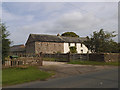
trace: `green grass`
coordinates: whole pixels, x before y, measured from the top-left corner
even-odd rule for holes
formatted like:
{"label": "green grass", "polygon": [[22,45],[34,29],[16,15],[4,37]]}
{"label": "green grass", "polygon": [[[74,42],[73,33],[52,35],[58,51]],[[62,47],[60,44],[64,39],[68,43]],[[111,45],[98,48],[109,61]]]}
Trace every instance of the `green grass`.
{"label": "green grass", "polygon": [[36,80],[45,80],[55,74],[53,73],[43,71],[39,71],[41,70],[34,66],[30,66],[32,67],[24,68],[7,68],[2,70],[2,82],[3,86],[9,85],[18,84],[26,82],[28,82]]}
{"label": "green grass", "polygon": [[119,62],[103,62],[91,61],[72,61],[67,64],[75,64],[88,65],[106,65],[119,66],[120,64],[117,63]]}

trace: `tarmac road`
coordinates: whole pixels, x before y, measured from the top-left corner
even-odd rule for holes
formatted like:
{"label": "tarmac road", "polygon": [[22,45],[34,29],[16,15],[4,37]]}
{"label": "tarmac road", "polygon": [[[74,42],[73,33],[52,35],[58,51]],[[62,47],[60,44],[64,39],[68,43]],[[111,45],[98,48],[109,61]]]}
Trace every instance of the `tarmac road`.
{"label": "tarmac road", "polygon": [[115,68],[102,70],[100,71],[87,73],[78,75],[70,76],[71,77],[58,78],[54,79],[50,79],[47,81],[37,81],[28,83],[22,84],[11,86],[5,87],[8,88],[118,88],[118,69],[116,66]]}

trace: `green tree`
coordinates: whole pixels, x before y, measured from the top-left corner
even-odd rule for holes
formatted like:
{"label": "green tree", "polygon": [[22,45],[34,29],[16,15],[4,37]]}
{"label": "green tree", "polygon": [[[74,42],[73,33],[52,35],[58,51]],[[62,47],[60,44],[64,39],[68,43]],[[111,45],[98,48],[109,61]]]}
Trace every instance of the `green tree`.
{"label": "green tree", "polygon": [[64,33],[60,36],[71,37],[79,37],[76,33],[72,32],[66,32]]}
{"label": "green tree", "polygon": [[70,49],[70,53],[77,53],[77,49],[76,51],[77,48],[75,46],[71,46]]}
{"label": "green tree", "polygon": [[[2,31],[0,27],[0,60],[2,60]],[[1,22],[0,25],[1,27]]]}
{"label": "green tree", "polygon": [[5,24],[1,23],[0,26],[0,31],[3,31],[1,32],[2,34],[2,60],[3,64],[6,56],[7,57],[9,53],[10,47],[11,42],[9,38],[8,40],[8,36],[10,35],[8,31],[7,30],[7,26],[6,28]]}
{"label": "green tree", "polygon": [[93,32],[93,35],[91,35],[91,38],[87,36],[87,41],[84,42],[84,43],[93,53],[108,52],[116,52],[114,51],[119,49],[115,47],[118,46],[116,45],[118,44],[111,39],[117,35],[114,35],[115,32],[114,31],[112,32],[107,32],[103,31],[103,30],[102,28],[99,32],[95,32],[97,31]]}
{"label": "green tree", "polygon": [[120,54],[120,43],[118,43],[118,51]]}

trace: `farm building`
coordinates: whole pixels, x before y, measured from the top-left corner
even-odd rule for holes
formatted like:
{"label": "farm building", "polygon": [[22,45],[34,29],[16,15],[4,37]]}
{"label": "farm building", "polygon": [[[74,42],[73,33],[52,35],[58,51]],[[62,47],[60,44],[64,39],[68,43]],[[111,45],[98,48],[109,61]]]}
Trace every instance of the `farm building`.
{"label": "farm building", "polygon": [[82,38],[70,37],[65,37],[57,35],[52,35],[36,34],[30,34],[27,41],[25,45],[26,47],[26,53],[36,53],[36,54],[41,52],[44,53],[66,53],[70,52],[70,48],[71,46],[75,46],[77,51],[77,53],[87,53],[88,51],[88,49],[82,42],[86,40],[86,38]]}
{"label": "farm building", "polygon": [[10,47],[10,54],[23,53],[25,53],[25,47],[22,43],[21,45],[15,45]]}

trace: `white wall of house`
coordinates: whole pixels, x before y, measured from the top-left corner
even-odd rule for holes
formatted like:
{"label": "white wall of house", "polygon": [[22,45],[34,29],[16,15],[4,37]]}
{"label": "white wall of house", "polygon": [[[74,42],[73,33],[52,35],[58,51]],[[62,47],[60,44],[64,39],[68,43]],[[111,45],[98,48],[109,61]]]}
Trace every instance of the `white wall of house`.
{"label": "white wall of house", "polygon": [[70,46],[75,46],[75,43],[70,43]]}
{"label": "white wall of house", "polygon": [[[88,52],[88,48],[83,44],[81,46],[81,43],[76,43],[77,53],[87,53]],[[70,43],[70,46],[69,45],[69,43],[64,43],[64,53],[67,53],[71,50],[68,48],[71,46],[75,46],[75,43]]]}
{"label": "white wall of house", "polygon": [[69,43],[64,43],[64,53],[68,53],[70,51],[69,48]]}
{"label": "white wall of house", "polygon": [[[88,52],[88,48],[83,44],[81,45],[80,46],[80,51],[78,52],[83,53],[87,53]],[[81,46],[82,46],[82,47],[81,48]]]}
{"label": "white wall of house", "polygon": [[81,43],[77,43],[76,45],[77,49],[77,53],[81,53]]}

